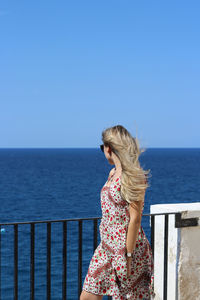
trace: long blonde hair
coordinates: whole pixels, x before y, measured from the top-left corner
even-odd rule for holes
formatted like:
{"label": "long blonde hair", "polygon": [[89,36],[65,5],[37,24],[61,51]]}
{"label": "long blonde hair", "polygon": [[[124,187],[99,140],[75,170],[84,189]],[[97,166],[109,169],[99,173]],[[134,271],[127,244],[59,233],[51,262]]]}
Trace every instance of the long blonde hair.
{"label": "long blonde hair", "polygon": [[103,130],[102,135],[102,140],[105,146],[109,146],[119,159],[121,163],[122,170],[121,179],[121,195],[123,199],[130,203],[134,201],[138,201],[143,200],[143,196],[146,188],[150,186],[148,183],[148,175],[151,169],[145,170],[140,166],[139,159],[140,154],[146,150],[144,148],[140,150],[138,138],[132,136],[126,128],[121,125],[117,125]]}

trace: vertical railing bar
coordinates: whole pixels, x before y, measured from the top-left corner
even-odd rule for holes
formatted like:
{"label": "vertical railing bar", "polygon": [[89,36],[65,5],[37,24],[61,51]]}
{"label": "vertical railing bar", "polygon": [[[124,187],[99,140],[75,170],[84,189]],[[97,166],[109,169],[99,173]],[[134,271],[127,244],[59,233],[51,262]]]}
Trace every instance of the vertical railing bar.
{"label": "vertical railing bar", "polygon": [[151,243],[152,255],[154,259],[154,241],[155,227],[155,216],[153,215],[151,215]]}
{"label": "vertical railing bar", "polygon": [[35,285],[35,280],[34,275],[35,263],[34,259],[35,247],[35,224],[33,223],[31,223],[31,239],[30,246],[31,250],[30,269],[30,299],[33,300],[34,300],[34,295],[35,289],[34,291]]}
{"label": "vertical railing bar", "polygon": [[164,269],[163,292],[163,300],[167,300],[167,284],[168,268],[167,270],[168,264],[168,216],[166,213],[165,217],[164,234]]}
{"label": "vertical railing bar", "polygon": [[1,224],[0,226],[0,300],[1,300]]}
{"label": "vertical railing bar", "polygon": [[97,219],[94,219],[93,222],[94,227],[93,228],[93,250],[94,252],[97,247]]}
{"label": "vertical railing bar", "polygon": [[47,282],[46,286],[47,288],[46,292],[47,296],[47,300],[50,300],[51,298],[51,224],[49,221],[47,224],[47,263],[46,278]]}
{"label": "vertical railing bar", "polygon": [[64,221],[63,224],[63,266],[62,283],[62,300],[66,300],[67,298],[67,293],[66,289],[67,285],[67,221]]}
{"label": "vertical railing bar", "polygon": [[78,257],[78,300],[80,297],[82,286],[82,220],[77,221],[79,222],[79,245],[78,254],[79,252]]}
{"label": "vertical railing bar", "polygon": [[15,224],[14,227],[14,300],[17,300],[18,298],[18,224]]}

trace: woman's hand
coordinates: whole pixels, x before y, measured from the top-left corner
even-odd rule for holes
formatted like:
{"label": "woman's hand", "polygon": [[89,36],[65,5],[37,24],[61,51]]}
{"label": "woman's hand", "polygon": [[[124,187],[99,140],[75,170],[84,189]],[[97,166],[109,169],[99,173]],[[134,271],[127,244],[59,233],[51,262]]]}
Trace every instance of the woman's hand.
{"label": "woman's hand", "polygon": [[132,259],[134,258],[130,257],[126,257],[127,261],[127,276],[128,278],[131,274],[131,267]]}

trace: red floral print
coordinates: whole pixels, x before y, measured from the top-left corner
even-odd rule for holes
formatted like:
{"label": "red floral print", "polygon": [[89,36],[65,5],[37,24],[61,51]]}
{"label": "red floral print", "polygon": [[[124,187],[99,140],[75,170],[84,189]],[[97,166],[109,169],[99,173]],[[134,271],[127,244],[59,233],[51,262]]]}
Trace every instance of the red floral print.
{"label": "red floral print", "polygon": [[130,217],[128,207],[129,203],[122,199],[120,192],[121,185],[120,176],[108,186],[106,185],[107,181],[102,188],[100,194],[101,198],[102,218],[99,226],[101,241],[96,249],[90,262],[86,276],[83,285],[83,290],[99,295],[111,295],[113,300],[123,300],[127,299],[136,300],[141,299],[145,300],[150,299],[155,296],[153,289],[154,282],[153,269],[154,266],[152,252],[149,242],[141,225],[140,227],[131,264],[131,275],[127,278],[127,260],[125,255],[126,247],[126,238]]}

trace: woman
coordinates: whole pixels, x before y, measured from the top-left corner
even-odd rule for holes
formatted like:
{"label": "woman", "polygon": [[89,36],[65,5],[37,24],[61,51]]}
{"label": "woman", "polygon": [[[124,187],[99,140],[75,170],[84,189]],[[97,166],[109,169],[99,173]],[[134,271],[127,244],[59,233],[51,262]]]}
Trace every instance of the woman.
{"label": "woman", "polygon": [[127,129],[120,125],[105,129],[102,133],[102,138],[103,144],[101,148],[110,164],[116,166],[110,172],[108,179],[101,190],[101,199],[102,217],[100,227],[100,233],[101,241],[94,253],[89,266],[87,274],[84,281],[80,300],[101,300],[104,295],[112,295],[114,299],[118,300],[129,299],[133,300],[140,299],[150,299],[155,296],[153,289],[154,276],[153,275],[153,260],[151,248],[141,225],[142,212],[144,205],[145,191],[148,186],[147,179],[148,171],[143,170],[140,166],[138,158],[141,152],[137,139],[131,136]]}

